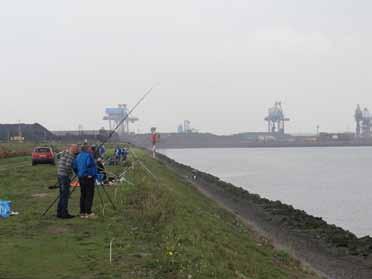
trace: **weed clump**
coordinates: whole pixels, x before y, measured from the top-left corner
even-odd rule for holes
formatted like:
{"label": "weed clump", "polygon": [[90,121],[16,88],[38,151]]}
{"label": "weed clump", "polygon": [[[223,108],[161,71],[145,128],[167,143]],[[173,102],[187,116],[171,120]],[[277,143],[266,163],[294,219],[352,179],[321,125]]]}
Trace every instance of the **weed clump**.
{"label": "weed clump", "polygon": [[158,229],[159,226],[166,225],[175,215],[175,210],[176,206],[172,195],[169,190],[153,185],[141,184],[136,186],[136,189],[130,193],[126,198],[126,206],[127,216],[131,218],[142,225],[142,227],[149,229]]}

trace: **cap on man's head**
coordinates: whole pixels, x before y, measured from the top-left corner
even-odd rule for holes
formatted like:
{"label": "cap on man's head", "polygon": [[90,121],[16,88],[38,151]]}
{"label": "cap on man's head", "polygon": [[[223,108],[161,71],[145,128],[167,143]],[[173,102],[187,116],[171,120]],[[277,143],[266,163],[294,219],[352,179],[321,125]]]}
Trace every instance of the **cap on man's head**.
{"label": "cap on man's head", "polygon": [[88,152],[90,150],[90,146],[88,144],[84,144],[83,146],[82,144],[81,150],[84,152]]}

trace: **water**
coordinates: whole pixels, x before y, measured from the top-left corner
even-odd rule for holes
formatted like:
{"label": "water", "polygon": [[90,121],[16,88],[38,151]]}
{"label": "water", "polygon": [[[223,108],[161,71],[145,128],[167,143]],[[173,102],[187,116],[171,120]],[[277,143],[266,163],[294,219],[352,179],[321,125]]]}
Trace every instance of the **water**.
{"label": "water", "polygon": [[175,149],[161,150],[164,154],[180,162],[217,176],[223,180],[246,189],[251,192],[273,200],[278,200],[292,205],[296,208],[301,209],[314,216],[321,217],[330,224],[334,224],[352,232],[359,236],[372,235],[372,148],[368,147],[332,147],[330,148],[279,148],[257,149]]}

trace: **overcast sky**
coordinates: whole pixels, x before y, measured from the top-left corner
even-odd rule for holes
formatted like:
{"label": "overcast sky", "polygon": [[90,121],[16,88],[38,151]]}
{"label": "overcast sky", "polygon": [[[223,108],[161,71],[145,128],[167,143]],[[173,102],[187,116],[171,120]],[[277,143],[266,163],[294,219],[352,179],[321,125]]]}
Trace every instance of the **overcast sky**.
{"label": "overcast sky", "polygon": [[175,131],[179,123],[188,118],[199,131],[223,134],[247,131],[263,131],[267,128],[263,120],[269,107],[276,101],[282,100],[287,116],[292,119],[288,126],[288,132],[314,132],[318,123],[322,130],[339,131],[354,130],[353,114],[357,104],[372,108],[372,33],[372,1],[368,0],[228,0],[164,0],[108,1],[80,0],[62,1],[15,1],[0,1],[0,94],[1,98],[0,123],[17,122],[39,122],[51,130],[76,129],[80,123],[86,129],[99,128],[106,124],[102,120],[105,107],[123,103],[133,105],[154,83],[160,83],[152,94],[135,113],[142,121],[135,127],[145,133],[154,125],[161,131]]}

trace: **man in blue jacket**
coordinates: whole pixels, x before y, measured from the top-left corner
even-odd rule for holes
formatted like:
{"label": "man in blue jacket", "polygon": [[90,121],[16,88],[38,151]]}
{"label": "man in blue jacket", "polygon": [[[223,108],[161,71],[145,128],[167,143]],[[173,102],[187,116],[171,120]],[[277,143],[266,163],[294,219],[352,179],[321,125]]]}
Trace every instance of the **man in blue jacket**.
{"label": "man in blue jacket", "polygon": [[90,146],[86,144],[81,149],[81,151],[77,157],[74,162],[74,170],[77,175],[79,179],[80,187],[81,191],[80,206],[80,217],[85,219],[86,218],[95,218],[96,216],[92,211],[93,202],[94,198],[95,182],[97,174],[97,167]]}

